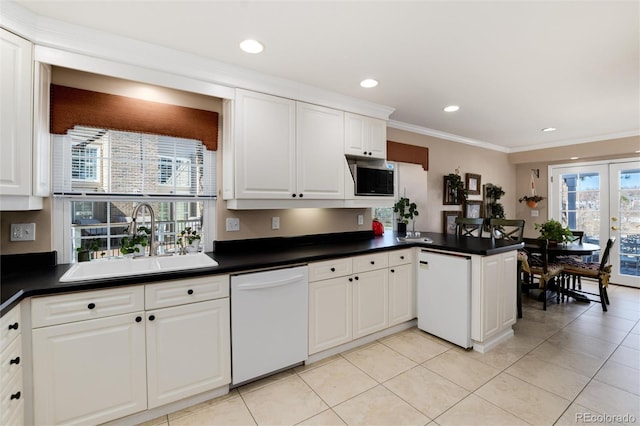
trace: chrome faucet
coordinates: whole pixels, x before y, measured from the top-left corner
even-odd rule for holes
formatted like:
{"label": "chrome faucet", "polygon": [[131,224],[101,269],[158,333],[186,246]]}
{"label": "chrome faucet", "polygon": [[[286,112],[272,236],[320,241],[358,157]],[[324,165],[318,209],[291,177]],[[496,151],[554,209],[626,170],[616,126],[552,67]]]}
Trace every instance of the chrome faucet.
{"label": "chrome faucet", "polygon": [[130,225],[129,232],[132,236],[137,232],[136,221],[137,216],[141,207],[146,207],[150,214],[151,219],[150,232],[150,244],[149,242],[150,251],[149,256],[157,256],[157,249],[158,245],[155,240],[155,214],[153,209],[150,204],[146,203],[139,203],[134,209],[132,213],[132,221]]}

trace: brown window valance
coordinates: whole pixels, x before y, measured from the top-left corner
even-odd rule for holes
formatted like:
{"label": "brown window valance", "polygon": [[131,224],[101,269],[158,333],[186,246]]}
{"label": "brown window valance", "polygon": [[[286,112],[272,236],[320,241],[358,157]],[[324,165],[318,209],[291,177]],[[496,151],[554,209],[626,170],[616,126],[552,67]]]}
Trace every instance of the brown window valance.
{"label": "brown window valance", "polygon": [[218,125],[218,113],[209,111],[149,101],[51,84],[51,109],[50,132],[54,134],[64,134],[76,125],[83,125],[118,130],[133,131],[200,140],[210,150],[217,151]]}
{"label": "brown window valance", "polygon": [[429,153],[428,148],[400,143],[391,141],[387,141],[387,159],[390,161],[396,161],[417,164],[421,164],[424,170],[428,172],[428,162],[429,160],[428,155]]}

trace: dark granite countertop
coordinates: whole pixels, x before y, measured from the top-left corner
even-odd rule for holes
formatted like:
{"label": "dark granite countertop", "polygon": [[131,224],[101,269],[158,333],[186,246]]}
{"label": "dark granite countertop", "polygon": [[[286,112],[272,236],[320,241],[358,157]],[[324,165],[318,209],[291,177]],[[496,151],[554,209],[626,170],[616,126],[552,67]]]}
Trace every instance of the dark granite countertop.
{"label": "dark granite countertop", "polygon": [[[371,232],[366,232],[344,234],[338,239],[331,233],[332,239],[317,235],[312,238],[245,240],[236,244],[217,244],[215,252],[206,253],[218,262],[218,266],[188,271],[140,275],[132,277],[61,283],[59,279],[70,268],[71,264],[44,264],[37,265],[26,263],[23,267],[13,268],[5,267],[5,259],[12,262],[11,255],[3,256],[3,264],[0,291],[0,317],[24,298],[32,296],[146,283],[215,274],[228,273],[278,267],[309,262],[417,246],[421,247],[486,256],[520,248],[523,244],[476,238],[458,238],[454,236],[437,233],[423,233],[420,240],[400,241],[395,234],[388,232],[381,236],[375,238]],[[432,242],[426,243],[423,238],[429,238]],[[27,255],[20,255],[23,262]]]}

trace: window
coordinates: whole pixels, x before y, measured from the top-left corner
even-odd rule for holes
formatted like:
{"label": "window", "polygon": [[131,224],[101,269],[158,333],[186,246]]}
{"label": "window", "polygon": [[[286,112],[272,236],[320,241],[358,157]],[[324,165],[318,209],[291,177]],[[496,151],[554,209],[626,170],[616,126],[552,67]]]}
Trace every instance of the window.
{"label": "window", "polygon": [[[75,262],[77,248],[98,246],[97,257],[120,256],[120,239],[128,233],[132,210],[141,202],[150,203],[156,217],[156,235],[161,251],[170,252],[175,250],[176,234],[186,227],[191,227],[203,235],[203,242],[212,241],[215,191],[215,153],[205,149],[200,141],[164,136],[77,126],[65,135],[53,135],[54,157],[54,242],[64,262]],[[143,210],[136,222],[138,226],[150,226],[150,215]]]}
{"label": "window", "polygon": [[373,218],[377,218],[383,225],[386,230],[393,230],[393,222],[394,216],[393,207],[381,207],[379,208],[372,208],[372,214]]}

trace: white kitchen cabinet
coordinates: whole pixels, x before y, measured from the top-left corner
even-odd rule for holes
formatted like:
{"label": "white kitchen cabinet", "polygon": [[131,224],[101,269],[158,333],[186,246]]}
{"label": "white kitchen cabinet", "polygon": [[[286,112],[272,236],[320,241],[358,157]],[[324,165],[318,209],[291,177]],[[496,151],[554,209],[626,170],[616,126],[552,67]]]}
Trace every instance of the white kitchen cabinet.
{"label": "white kitchen cabinet", "polygon": [[513,334],[512,326],[516,321],[517,309],[516,305],[517,287],[516,283],[517,275],[517,250],[488,256],[472,256],[472,338],[474,342],[474,349],[483,352],[489,349]]}
{"label": "white kitchen cabinet", "polygon": [[353,337],[353,308],[352,287],[348,277],[344,276],[309,283],[309,355],[351,341]]}
{"label": "white kitchen cabinet", "polygon": [[20,425],[24,424],[24,404],[25,394],[23,384],[23,373],[22,366],[24,362],[24,357],[22,351],[22,346],[21,309],[19,304],[0,319],[0,424],[5,425]]}
{"label": "white kitchen cabinet", "polygon": [[359,338],[367,335],[387,328],[389,323],[388,306],[389,301],[388,294],[388,272],[386,268],[360,273],[356,273],[352,280],[353,302],[353,338]]}
{"label": "white kitchen cabinet", "polygon": [[141,411],[147,408],[146,381],[145,333],[144,313],[140,311],[97,319],[34,329],[32,333],[33,346],[34,402],[35,425],[74,424],[98,424]]}
{"label": "white kitchen cabinet", "polygon": [[346,161],[342,151],[344,127],[344,112],[337,110],[296,101],[296,193],[301,197],[316,199],[343,199]]}
{"label": "white kitchen cabinet", "polygon": [[148,387],[148,405],[149,409],[228,384],[231,379],[229,342],[230,338],[229,319],[229,298],[214,300],[173,307],[147,311],[146,336]]}
{"label": "white kitchen cabinet", "polygon": [[291,199],[296,189],[296,149],[295,116],[296,110],[295,101],[283,98],[237,89],[236,94],[234,116],[233,166],[235,170],[235,199]]}
{"label": "white kitchen cabinet", "polygon": [[386,121],[351,113],[345,113],[345,122],[344,153],[351,156],[363,158],[376,159],[386,159]]}
{"label": "white kitchen cabinet", "polygon": [[34,407],[36,424],[81,423],[94,424],[110,421],[228,385],[230,381],[230,328],[228,274],[135,286],[129,286],[35,298],[31,302],[34,378]]}
{"label": "white kitchen cabinet", "polygon": [[412,263],[394,266],[390,265],[388,274],[389,286],[389,326],[391,326],[408,321],[416,317],[416,312],[415,297],[416,289],[414,277],[413,265]]}

